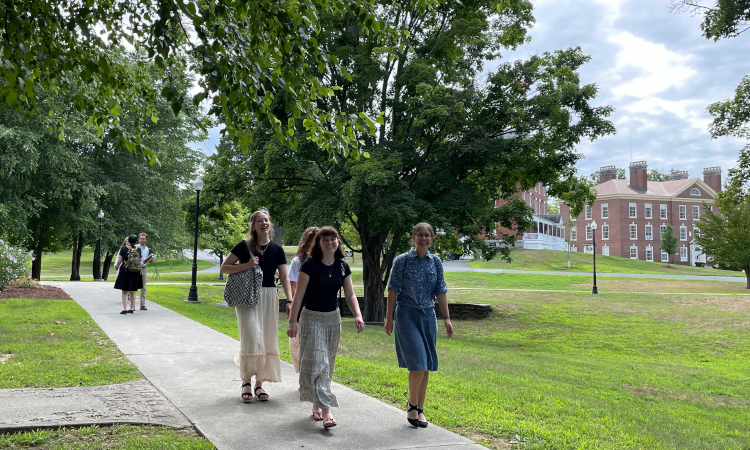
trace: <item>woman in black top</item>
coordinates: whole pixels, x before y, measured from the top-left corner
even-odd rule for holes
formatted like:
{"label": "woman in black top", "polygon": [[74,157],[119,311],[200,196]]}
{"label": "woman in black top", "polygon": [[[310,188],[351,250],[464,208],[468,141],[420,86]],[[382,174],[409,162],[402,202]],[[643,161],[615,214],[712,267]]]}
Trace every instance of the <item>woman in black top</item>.
{"label": "woman in black top", "polygon": [[[267,401],[269,396],[261,386],[264,381],[281,382],[281,369],[278,339],[279,301],[278,290],[274,280],[277,269],[287,299],[291,298],[286,266],[286,258],[282,247],[271,241],[272,227],[269,214],[265,211],[256,211],[250,217],[250,237],[240,242],[233,248],[221,267],[221,272],[227,274],[237,273],[259,265],[263,273],[262,289],[258,305],[235,308],[240,337],[240,353],[233,359],[240,370],[242,381],[242,400],[247,403],[252,402],[253,392],[259,401]],[[255,386],[252,390],[251,377],[255,376]]]}
{"label": "woman in black top", "polygon": [[[135,308],[135,295],[137,290],[143,288],[143,282],[140,270],[137,272],[131,272],[120,266],[128,260],[128,254],[132,248],[137,249],[139,265],[140,267],[140,258],[141,250],[134,245],[138,240],[137,235],[130,235],[125,241],[129,244],[122,246],[118,254],[118,258],[114,268],[118,271],[114,288],[122,291],[122,297],[123,309],[120,314],[133,313]],[[130,309],[127,309],[128,298],[130,301]]]}
{"label": "woman in black top", "polygon": [[[289,316],[291,321],[295,320],[304,301],[299,325],[300,345],[300,401],[309,401],[313,403],[313,418],[320,412],[325,419],[323,427],[327,429],[337,425],[330,412],[330,408],[338,405],[336,397],[331,391],[331,380],[341,333],[341,323],[337,300],[339,289],[343,286],[348,305],[355,317],[355,323],[359,333],[364,330],[364,325],[351,280],[351,270],[344,260],[344,254],[339,245],[339,235],[334,228],[327,226],[321,228],[315,238],[315,244],[308,258],[301,264],[297,287]],[[298,332],[298,324],[290,321],[287,333],[288,337],[295,337]]]}

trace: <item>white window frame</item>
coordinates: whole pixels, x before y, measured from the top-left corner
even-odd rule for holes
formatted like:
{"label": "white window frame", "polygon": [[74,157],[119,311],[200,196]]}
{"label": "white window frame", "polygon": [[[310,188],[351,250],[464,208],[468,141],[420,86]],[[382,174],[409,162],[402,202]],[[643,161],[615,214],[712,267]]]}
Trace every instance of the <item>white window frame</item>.
{"label": "white window frame", "polygon": [[652,219],[653,214],[652,213],[653,207],[652,209],[652,204],[645,204],[644,207],[644,217],[647,219]]}
{"label": "white window frame", "polygon": [[663,234],[666,230],[667,225],[660,225],[660,239],[662,239],[663,238]]}
{"label": "white window frame", "polygon": [[586,235],[586,240],[593,240],[593,231],[591,227],[591,225],[586,225],[586,231],[585,229]]}
{"label": "white window frame", "polygon": [[666,204],[660,204],[660,219],[668,219],[668,209]]}
{"label": "white window frame", "polygon": [[680,241],[686,241],[688,236],[687,235],[687,227],[683,225],[682,224],[679,228],[679,235]]}
{"label": "white window frame", "polygon": [[646,249],[646,261],[649,262],[653,262],[653,247],[651,246],[647,246]]}
{"label": "white window frame", "polygon": [[609,247],[608,245],[604,245],[603,247],[602,245],[602,255],[605,256],[609,256]]}
{"label": "white window frame", "polygon": [[601,218],[604,219],[610,218],[609,217],[608,210],[608,205],[609,204],[605,203],[601,205]]}
{"label": "white window frame", "polygon": [[688,253],[687,248],[686,246],[682,246],[681,248],[680,246],[680,258],[681,262],[686,262],[688,259]]}
{"label": "white window frame", "polygon": [[700,220],[700,208],[698,205],[694,205],[692,206],[693,220]]}
{"label": "white window frame", "polygon": [[585,205],[585,219],[588,220],[592,220],[593,212],[592,213],[593,207],[592,209],[591,205]]}
{"label": "white window frame", "polygon": [[679,205],[679,220],[686,220],[687,216],[686,209],[686,205]]}
{"label": "white window frame", "polygon": [[631,246],[630,249],[630,259],[635,260],[639,259],[638,258],[638,247],[636,246]]}
{"label": "white window frame", "polygon": [[691,188],[690,195],[693,196],[699,196],[701,195],[699,190],[697,188],[693,188],[692,190]]}
{"label": "white window frame", "polygon": [[637,224],[630,224],[629,227],[629,232],[630,240],[637,240]]}
{"label": "white window frame", "polygon": [[629,203],[629,218],[637,218],[637,210],[636,203]]}
{"label": "white window frame", "polygon": [[669,256],[666,252],[662,250],[661,253],[661,262],[668,262],[669,258]]}
{"label": "white window frame", "polygon": [[695,226],[693,226],[693,236],[695,237],[699,237],[700,230],[699,227]]}
{"label": "white window frame", "polygon": [[570,230],[570,237],[571,241],[577,241],[577,228],[576,226],[572,226]]}
{"label": "white window frame", "polygon": [[603,224],[601,229],[602,231],[602,235],[601,239],[604,240],[609,240],[609,225],[605,224]]}
{"label": "white window frame", "polygon": [[644,230],[646,240],[653,240],[653,226],[649,224],[647,225],[645,225],[645,232]]}

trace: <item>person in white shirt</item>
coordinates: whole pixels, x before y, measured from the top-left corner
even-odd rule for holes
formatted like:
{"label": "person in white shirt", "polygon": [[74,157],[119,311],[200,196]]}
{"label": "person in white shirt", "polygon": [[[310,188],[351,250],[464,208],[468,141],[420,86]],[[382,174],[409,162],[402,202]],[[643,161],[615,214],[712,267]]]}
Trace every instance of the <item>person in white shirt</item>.
{"label": "person in white shirt", "polygon": [[139,244],[138,246],[141,250],[141,274],[143,286],[140,291],[140,310],[147,310],[146,305],[146,294],[147,272],[147,266],[145,262],[149,257],[150,253],[149,248],[145,245],[147,241],[147,233],[140,233],[139,238]]}

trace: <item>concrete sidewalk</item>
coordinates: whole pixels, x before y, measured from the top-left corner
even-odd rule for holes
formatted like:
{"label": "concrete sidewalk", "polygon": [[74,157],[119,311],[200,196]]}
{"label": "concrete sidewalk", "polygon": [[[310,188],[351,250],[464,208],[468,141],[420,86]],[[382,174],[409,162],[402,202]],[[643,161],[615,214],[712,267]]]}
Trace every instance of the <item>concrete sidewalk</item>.
{"label": "concrete sidewalk", "polygon": [[155,387],[159,390],[219,449],[434,449],[438,448],[485,449],[481,445],[431,424],[427,429],[414,429],[407,423],[405,412],[334,382],[333,390],[342,406],[333,410],[338,426],[328,431],[322,430],[322,422],[312,421],[310,404],[299,402],[297,376],[290,364],[282,362],[282,383],[266,383],[264,387],[271,397],[270,402],[241,403],[239,371],[232,361],[240,346],[238,341],[154,303],[148,303],[148,311],[137,311],[131,315],[120,315],[120,292],[113,289],[112,283],[65,282],[45,282],[62,288],[86,310],[109,337]]}

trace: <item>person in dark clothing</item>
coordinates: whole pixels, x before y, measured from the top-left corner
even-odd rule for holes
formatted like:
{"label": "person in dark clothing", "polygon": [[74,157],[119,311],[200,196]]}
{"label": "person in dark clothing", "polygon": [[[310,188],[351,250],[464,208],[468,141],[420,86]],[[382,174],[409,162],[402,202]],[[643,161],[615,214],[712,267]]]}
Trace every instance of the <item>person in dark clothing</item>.
{"label": "person in dark clothing", "polygon": [[[143,284],[140,271],[132,272],[121,266],[129,261],[129,255],[133,255],[132,251],[137,251],[138,257],[138,262],[140,267],[140,259],[141,251],[136,245],[139,236],[131,235],[127,238],[128,245],[123,246],[118,253],[118,258],[115,267],[118,272],[114,288],[122,291],[122,297],[123,309],[120,314],[133,313],[135,308],[136,291],[142,288]],[[127,308],[128,300],[130,301],[130,309]]]}

